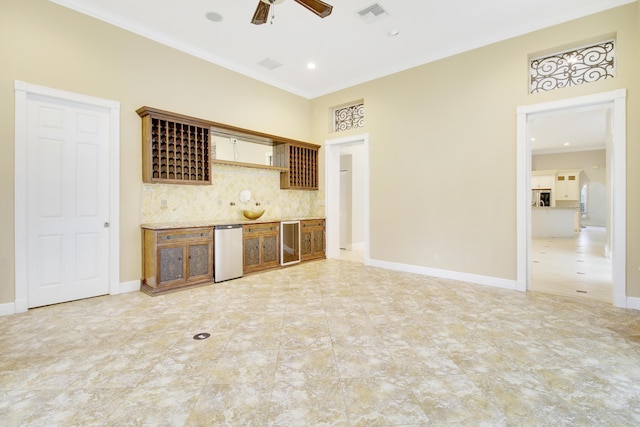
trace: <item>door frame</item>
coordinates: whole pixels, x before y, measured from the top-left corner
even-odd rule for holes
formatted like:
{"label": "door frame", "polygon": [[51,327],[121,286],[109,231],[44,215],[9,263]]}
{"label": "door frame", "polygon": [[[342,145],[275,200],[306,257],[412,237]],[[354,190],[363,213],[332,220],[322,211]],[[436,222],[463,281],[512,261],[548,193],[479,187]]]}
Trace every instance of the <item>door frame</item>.
{"label": "door frame", "polygon": [[27,238],[28,234],[27,224],[27,155],[28,115],[27,110],[29,96],[34,95],[42,96],[76,104],[82,104],[107,109],[109,113],[109,159],[108,176],[109,188],[109,231],[108,270],[109,294],[120,294],[119,261],[120,257],[119,244],[120,227],[119,214],[119,166],[120,126],[120,102],[103,99],[36,85],[17,80],[14,83],[15,101],[14,182],[15,274],[15,312],[19,313],[28,311],[28,283],[27,279],[28,265]]}
{"label": "door frame", "polygon": [[369,238],[370,232],[370,180],[369,134],[365,133],[340,138],[325,140],[325,205],[326,227],[326,258],[335,258],[340,257],[340,153],[342,148],[351,145],[363,144],[363,154],[365,158],[363,171],[364,191],[364,265],[370,265],[370,242]]}
{"label": "door frame", "polygon": [[612,257],[613,305],[624,308],[628,307],[626,291],[626,93],[626,88],[613,91],[518,107],[517,112],[517,276],[516,289],[526,291],[529,287],[531,263],[531,221],[530,198],[532,152],[529,134],[529,115],[575,108],[599,105],[611,107],[612,127],[611,164],[611,196],[610,219]]}

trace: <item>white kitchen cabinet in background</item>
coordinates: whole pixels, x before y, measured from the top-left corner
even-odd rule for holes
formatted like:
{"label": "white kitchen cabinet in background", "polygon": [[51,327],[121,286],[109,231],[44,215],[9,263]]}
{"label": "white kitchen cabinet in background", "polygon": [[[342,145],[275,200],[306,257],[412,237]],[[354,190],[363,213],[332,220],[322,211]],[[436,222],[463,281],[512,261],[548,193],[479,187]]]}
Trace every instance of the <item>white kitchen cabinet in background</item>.
{"label": "white kitchen cabinet in background", "polygon": [[531,185],[532,189],[553,189],[555,179],[555,175],[537,175],[533,174],[531,180]]}
{"label": "white kitchen cabinet in background", "polygon": [[580,201],[580,171],[562,171],[557,174],[555,184],[555,201]]}

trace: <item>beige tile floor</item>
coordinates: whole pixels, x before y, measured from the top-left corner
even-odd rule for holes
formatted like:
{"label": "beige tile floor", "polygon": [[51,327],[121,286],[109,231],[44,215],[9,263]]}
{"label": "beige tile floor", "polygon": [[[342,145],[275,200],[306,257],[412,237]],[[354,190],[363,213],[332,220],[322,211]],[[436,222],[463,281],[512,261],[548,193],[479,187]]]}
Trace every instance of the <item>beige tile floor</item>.
{"label": "beige tile floor", "polygon": [[605,257],[606,229],[601,227],[588,227],[583,229],[573,238],[546,238],[532,239],[532,275],[529,290],[569,296],[576,298],[589,298],[611,303],[613,299],[611,260]]}
{"label": "beige tile floor", "polygon": [[[35,309],[23,314],[0,317],[0,426],[451,426],[468,425],[507,426],[640,426],[640,313],[596,301],[530,292],[524,293],[373,268],[345,259],[318,261],[153,298],[139,292],[96,298]],[[193,336],[204,331],[212,335],[206,340],[194,340]]]}

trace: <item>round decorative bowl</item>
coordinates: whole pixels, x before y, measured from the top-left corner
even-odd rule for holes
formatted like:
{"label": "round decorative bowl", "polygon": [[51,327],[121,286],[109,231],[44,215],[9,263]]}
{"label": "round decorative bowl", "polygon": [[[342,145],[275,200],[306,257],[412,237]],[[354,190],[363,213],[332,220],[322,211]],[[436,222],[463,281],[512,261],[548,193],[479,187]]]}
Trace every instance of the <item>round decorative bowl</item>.
{"label": "round decorative bowl", "polygon": [[243,210],[243,214],[247,219],[254,220],[259,218],[263,215],[265,211],[264,209],[259,209],[261,210]]}

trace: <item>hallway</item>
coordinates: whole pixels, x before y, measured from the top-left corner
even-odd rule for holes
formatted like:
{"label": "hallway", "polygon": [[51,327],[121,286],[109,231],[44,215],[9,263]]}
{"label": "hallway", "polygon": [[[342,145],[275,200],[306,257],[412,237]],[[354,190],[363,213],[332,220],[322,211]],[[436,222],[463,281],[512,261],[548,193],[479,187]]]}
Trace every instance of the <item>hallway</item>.
{"label": "hallway", "polygon": [[605,257],[606,228],[601,227],[582,228],[575,238],[546,238],[532,239],[532,275],[529,290],[578,298],[587,298],[612,303],[613,295],[611,260]]}

